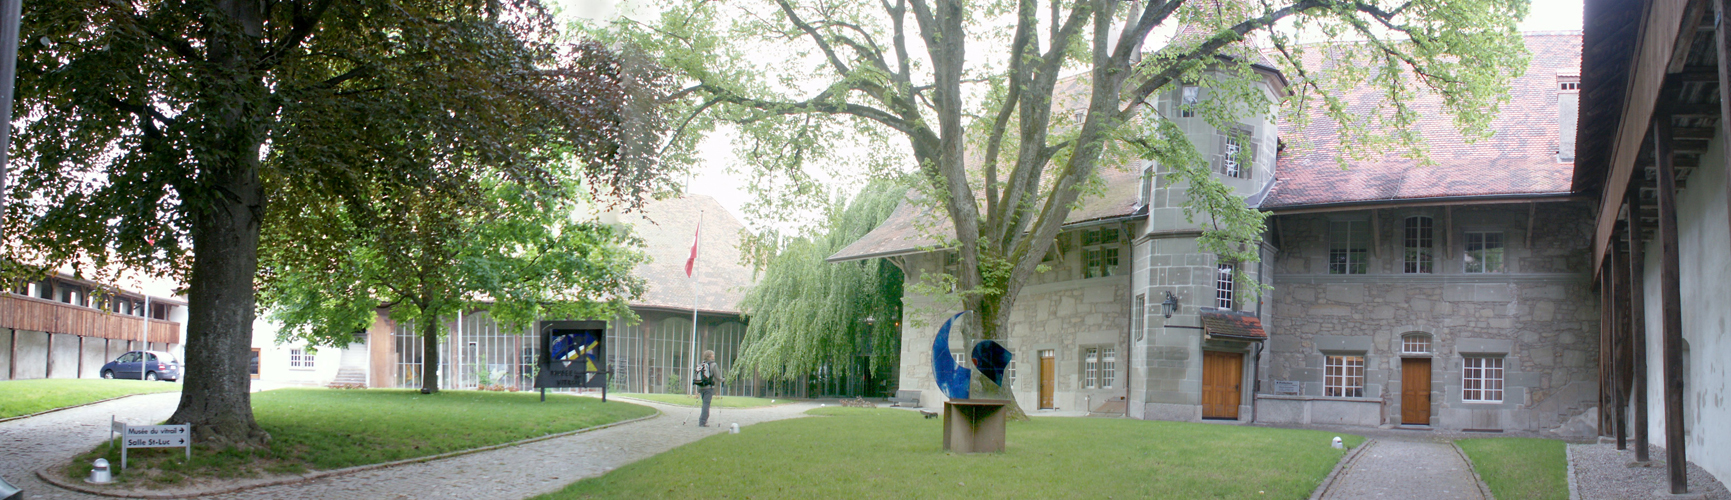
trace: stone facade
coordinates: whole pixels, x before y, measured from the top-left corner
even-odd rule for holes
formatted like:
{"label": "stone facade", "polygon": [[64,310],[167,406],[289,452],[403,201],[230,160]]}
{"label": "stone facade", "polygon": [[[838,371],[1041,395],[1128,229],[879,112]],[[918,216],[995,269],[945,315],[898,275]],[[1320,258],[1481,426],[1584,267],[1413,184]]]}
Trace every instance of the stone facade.
{"label": "stone facade", "polygon": [[[1067,410],[1095,410],[1126,395],[1127,337],[1131,309],[1129,299],[1130,246],[1123,238],[1112,247],[1120,250],[1119,262],[1107,277],[1085,277],[1081,251],[1067,251],[1047,262],[1049,270],[1038,274],[1024,287],[1011,313],[1006,344],[1014,354],[1014,368],[1009,383],[1019,403],[1026,409],[1041,409],[1041,351],[1052,351],[1053,392],[1049,408]],[[939,298],[917,295],[911,287],[904,299],[904,314],[909,319],[903,323],[899,389],[921,391],[922,407],[940,408],[944,399],[934,380],[931,347],[941,323],[959,308]],[[904,264],[910,286],[927,274],[939,270],[944,258],[944,253],[922,253],[905,257]],[[1084,357],[1090,347],[1101,357],[1109,348],[1112,356],[1108,372],[1105,359],[1097,361],[1094,384],[1083,383],[1087,373]],[[962,332],[952,330],[950,352],[961,354],[968,348]],[[1113,223],[1109,227],[1131,235],[1133,226]],[[1066,231],[1060,238],[1077,238],[1080,230]]]}
{"label": "stone facade", "polygon": [[[1299,394],[1262,396],[1263,421],[1363,425],[1397,425],[1402,423],[1402,363],[1407,358],[1430,358],[1430,422],[1441,429],[1547,430],[1596,405],[1599,311],[1588,262],[1589,208],[1583,202],[1457,207],[1427,207],[1277,216],[1273,224],[1282,250],[1276,259],[1266,368],[1268,381],[1297,382]],[[1330,222],[1368,221],[1373,233],[1366,274],[1329,274]],[[1463,402],[1462,371],[1466,356],[1502,358],[1504,391],[1500,402]],[[1404,273],[1403,224],[1410,216],[1431,217],[1435,224],[1433,273]],[[1364,356],[1363,397],[1324,397],[1324,361],[1327,354]],[[1464,235],[1468,231],[1501,232],[1505,247],[1505,272],[1465,273]],[[1406,353],[1401,342],[1409,333],[1430,340],[1428,352]]]}

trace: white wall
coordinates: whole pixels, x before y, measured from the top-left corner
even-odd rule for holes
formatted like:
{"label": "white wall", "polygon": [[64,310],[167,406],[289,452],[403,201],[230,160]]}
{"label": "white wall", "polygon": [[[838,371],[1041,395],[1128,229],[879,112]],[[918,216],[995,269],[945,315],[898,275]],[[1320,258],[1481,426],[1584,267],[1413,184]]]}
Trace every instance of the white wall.
{"label": "white wall", "polygon": [[[1687,345],[1684,412],[1687,457],[1722,481],[1731,480],[1731,424],[1731,405],[1727,404],[1728,365],[1731,361],[1731,306],[1726,303],[1731,294],[1731,215],[1727,210],[1726,166],[1722,130],[1715,133],[1712,145],[1678,198],[1679,263],[1683,337]],[[1647,350],[1648,356],[1648,405],[1650,442],[1666,446],[1665,431],[1660,282],[1660,246],[1656,238],[1643,250],[1646,262],[1644,276]]]}
{"label": "white wall", "polygon": [[280,326],[263,318],[258,318],[254,322],[252,347],[260,349],[260,381],[291,385],[324,386],[335,379],[342,360],[342,350],[330,347],[320,348],[314,358],[314,367],[310,369],[290,367],[290,349],[305,348],[305,343],[298,341],[279,344],[276,339]]}

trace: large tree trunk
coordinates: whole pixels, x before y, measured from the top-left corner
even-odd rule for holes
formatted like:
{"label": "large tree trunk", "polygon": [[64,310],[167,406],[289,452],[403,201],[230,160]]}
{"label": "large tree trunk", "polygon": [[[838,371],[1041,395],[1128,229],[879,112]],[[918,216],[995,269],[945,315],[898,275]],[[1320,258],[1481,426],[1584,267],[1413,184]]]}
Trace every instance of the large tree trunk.
{"label": "large tree trunk", "polygon": [[424,352],[423,360],[421,365],[422,385],[420,392],[424,394],[430,394],[439,392],[438,368],[440,363],[438,329],[440,325],[436,318],[430,318],[423,316],[420,322],[422,333]]}
{"label": "large tree trunk", "polygon": [[177,424],[192,424],[194,441],[215,447],[239,446],[245,448],[265,445],[270,437],[255,423],[250,405],[250,379],[248,368],[255,305],[253,283],[256,272],[259,225],[255,212],[258,202],[257,168],[250,171],[250,182],[238,182],[234,193],[251,193],[249,202],[221,196],[217,207],[196,212],[193,218],[194,256],[189,286],[189,312],[186,331],[184,385],[179,406],[168,422]]}
{"label": "large tree trunk", "polygon": [[199,171],[189,185],[176,186],[190,220],[194,254],[189,282],[189,313],[185,348],[186,372],[181,401],[169,423],[192,425],[194,441],[215,447],[261,447],[271,438],[255,423],[250,405],[248,365],[255,308],[254,278],[256,274],[261,215],[265,204],[260,177],[261,160],[259,154],[274,107],[260,71],[255,68],[261,24],[258,2],[224,1],[204,16],[208,43],[205,60],[192,75],[209,87],[204,97],[183,115],[204,120],[202,134],[196,136],[194,160]]}

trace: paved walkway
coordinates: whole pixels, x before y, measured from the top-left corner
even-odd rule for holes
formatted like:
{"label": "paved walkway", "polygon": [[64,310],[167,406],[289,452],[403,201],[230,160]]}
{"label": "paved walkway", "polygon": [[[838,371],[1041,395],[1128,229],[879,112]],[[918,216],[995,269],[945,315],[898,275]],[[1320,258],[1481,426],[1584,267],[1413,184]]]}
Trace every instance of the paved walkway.
{"label": "paved walkway", "polygon": [[[697,408],[638,402],[662,410],[661,417],[592,432],[428,462],[371,470],[287,485],[265,487],[202,498],[239,499],[321,498],[326,499],[486,499],[521,498],[553,492],[576,480],[600,475],[635,461],[714,434],[726,432],[728,424],[737,423],[743,427],[762,422],[798,417],[817,403],[801,403],[758,409],[721,409],[711,416],[711,428],[696,427]],[[168,418],[178,401],[178,393],[139,396],[0,424],[0,477],[23,489],[30,499],[90,499],[107,498],[64,490],[44,483],[34,476],[34,471],[48,464],[63,462],[107,438],[110,414],[132,415],[130,423],[151,423]]]}
{"label": "paved walkway", "polygon": [[154,424],[167,419],[178,404],[180,393],[174,392],[129,397],[93,405],[50,413],[35,417],[0,423],[0,477],[23,490],[29,499],[68,499],[103,498],[69,491],[48,485],[35,476],[34,471],[48,464],[66,462],[74,455],[89,450],[110,436],[110,417],[115,416],[130,424]]}
{"label": "paved walkway", "polygon": [[1481,492],[1466,460],[1448,442],[1378,439],[1357,454],[1341,471],[1322,499],[1400,499],[1485,500]]}

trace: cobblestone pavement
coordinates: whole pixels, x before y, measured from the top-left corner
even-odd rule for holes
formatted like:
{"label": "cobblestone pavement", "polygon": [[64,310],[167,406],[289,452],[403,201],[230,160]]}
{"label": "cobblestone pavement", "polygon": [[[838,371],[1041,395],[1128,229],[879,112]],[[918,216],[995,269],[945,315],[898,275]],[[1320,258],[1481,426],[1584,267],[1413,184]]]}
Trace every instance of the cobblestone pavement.
{"label": "cobblestone pavement", "polygon": [[1483,496],[1465,459],[1447,442],[1409,441],[1378,439],[1352,459],[1321,498],[1328,499],[1459,499],[1484,500]]}
{"label": "cobblestone pavement", "polygon": [[109,437],[111,415],[131,424],[155,424],[168,418],[177,406],[181,394],[174,392],[128,397],[88,406],[59,411],[35,417],[0,423],[0,477],[23,490],[29,499],[62,499],[103,498],[69,491],[48,485],[35,476],[34,471],[48,464],[65,462],[75,455],[91,448]]}
{"label": "cobblestone pavement", "polygon": [[[1579,500],[1601,500],[1639,498],[1658,498],[1657,492],[1669,492],[1669,482],[1664,449],[1658,446],[1649,446],[1650,467],[1632,467],[1634,460],[1634,449],[1617,451],[1613,443],[1569,445],[1569,459]],[[1731,500],[1731,492],[1711,475],[1691,462],[1687,474],[1690,493],[1701,493],[1705,499]]]}
{"label": "cobblestone pavement", "polygon": [[[802,403],[755,409],[712,409],[711,428],[696,427],[698,408],[632,401],[659,409],[664,415],[651,419],[592,432],[439,460],[364,471],[291,484],[264,487],[201,498],[240,499],[318,498],[325,499],[484,499],[521,498],[552,492],[580,479],[597,476],[627,464],[726,430],[734,422],[743,427],[756,423],[798,417],[818,403]],[[153,423],[168,418],[178,401],[178,393],[130,397],[107,403],[0,424],[0,477],[25,490],[30,499],[89,499],[108,498],[55,488],[36,478],[33,471],[48,464],[62,462],[107,438],[110,414],[132,415],[128,422]]]}

